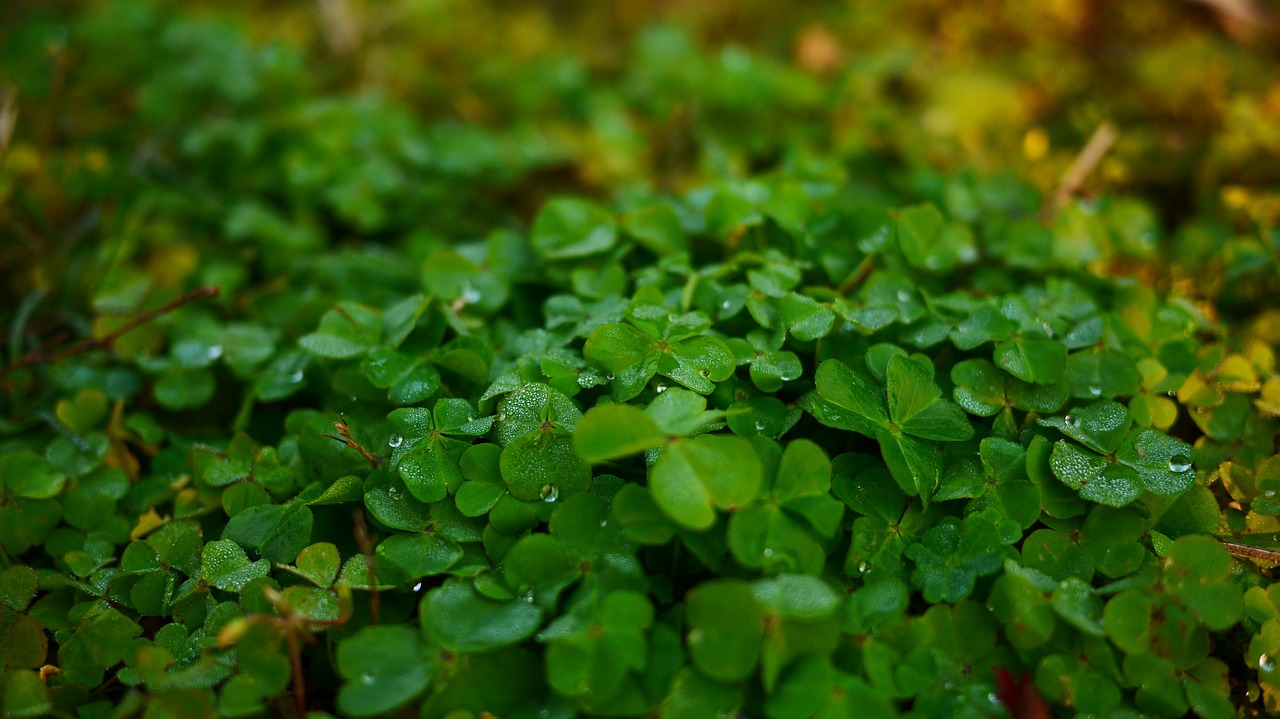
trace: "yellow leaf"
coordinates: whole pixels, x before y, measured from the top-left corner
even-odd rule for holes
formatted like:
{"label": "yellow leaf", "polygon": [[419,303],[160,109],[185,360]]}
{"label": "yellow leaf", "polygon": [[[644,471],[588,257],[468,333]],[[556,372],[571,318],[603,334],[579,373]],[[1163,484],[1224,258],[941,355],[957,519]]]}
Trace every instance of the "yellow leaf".
{"label": "yellow leaf", "polygon": [[1275,416],[1280,416],[1280,377],[1271,377],[1263,385],[1261,389],[1260,397],[1255,400],[1255,405],[1261,410]]}
{"label": "yellow leaf", "polygon": [[1221,390],[1228,392],[1249,393],[1258,391],[1260,384],[1256,370],[1246,357],[1239,355],[1229,355],[1217,367],[1214,374],[1215,382]]}
{"label": "yellow leaf", "polygon": [[137,541],[154,530],[164,525],[166,521],[153,509],[151,509],[139,517],[137,525],[131,531],[131,539]]}
{"label": "yellow leaf", "polygon": [[1224,398],[1221,392],[1215,387],[1209,384],[1199,372],[1193,372],[1186,379],[1177,392],[1180,403],[1188,406],[1205,407],[1217,406],[1223,402]]}
{"label": "yellow leaf", "polygon": [[1276,356],[1273,348],[1265,342],[1255,339],[1248,343],[1244,349],[1243,354],[1259,372],[1266,374],[1273,374],[1276,369]]}

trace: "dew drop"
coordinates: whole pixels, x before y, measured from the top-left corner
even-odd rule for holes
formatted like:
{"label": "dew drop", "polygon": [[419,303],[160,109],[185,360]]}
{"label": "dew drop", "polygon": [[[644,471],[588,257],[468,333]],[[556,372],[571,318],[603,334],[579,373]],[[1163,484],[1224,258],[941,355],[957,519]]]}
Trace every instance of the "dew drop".
{"label": "dew drop", "polygon": [[762,419],[757,419],[754,423],[755,429],[758,431],[763,431],[766,425],[765,421]]}
{"label": "dew drop", "polygon": [[588,388],[595,385],[595,377],[588,373],[583,373],[578,376],[577,383],[581,388]]}
{"label": "dew drop", "polygon": [[218,345],[214,345],[207,348],[206,355],[209,360],[215,360],[222,356],[223,352],[222,346]]}
{"label": "dew drop", "polygon": [[463,290],[460,297],[468,304],[473,304],[477,302],[481,299],[481,293],[468,282],[464,283]]}
{"label": "dew drop", "polygon": [[1064,419],[1065,423],[1070,427],[1075,428],[1079,427],[1081,422],[1078,416],[1068,414]]}
{"label": "dew drop", "polygon": [[506,415],[505,411],[501,411],[503,412],[500,412],[497,418],[498,422],[505,421],[506,417]]}
{"label": "dew drop", "polygon": [[390,498],[394,501],[399,501],[401,498],[401,493],[399,489],[395,487],[390,487],[387,491]]}
{"label": "dew drop", "polygon": [[664,383],[660,383],[655,387],[655,391],[660,394],[666,391],[669,387]]}
{"label": "dew drop", "polygon": [[897,298],[899,302],[906,302],[910,300],[912,296],[908,290],[902,289],[897,292]]}
{"label": "dew drop", "polygon": [[771,548],[767,548],[763,550],[763,557],[770,558],[774,556],[774,552]]}
{"label": "dew drop", "polygon": [[1263,672],[1272,672],[1275,668],[1275,663],[1273,658],[1266,653],[1264,653],[1259,656],[1258,665],[1259,663],[1259,670]]}
{"label": "dew drop", "polygon": [[544,502],[551,503],[557,501],[559,494],[559,487],[555,484],[549,484],[543,486],[541,490],[541,496]]}
{"label": "dew drop", "polygon": [[523,594],[521,598],[527,603],[534,603],[534,595],[532,591],[528,591]]}
{"label": "dew drop", "polygon": [[1093,397],[1097,397],[1101,396],[1103,389],[1099,384],[1093,384],[1088,387],[1088,393]]}
{"label": "dew drop", "polygon": [[612,381],[616,379],[616,377],[615,373],[611,372],[606,375],[606,378],[611,381]]}
{"label": "dew drop", "polygon": [[1051,325],[1048,321],[1041,321],[1041,327],[1048,337],[1053,337],[1055,333]]}
{"label": "dew drop", "polygon": [[1168,464],[1170,471],[1177,473],[1184,472],[1192,468],[1192,464],[1191,459],[1185,455],[1177,454],[1170,457]]}
{"label": "dew drop", "polygon": [[421,590],[423,586],[423,582],[419,582],[414,585],[413,590],[415,592],[421,591]]}
{"label": "dew drop", "polygon": [[721,305],[721,309],[727,310],[731,308],[731,302],[728,300],[724,300]]}
{"label": "dew drop", "polygon": [[699,371],[699,375],[704,378],[708,378],[710,374],[710,371],[706,369],[703,369]]}
{"label": "dew drop", "polygon": [[608,525],[608,520],[602,520],[599,525],[602,529]]}
{"label": "dew drop", "polygon": [[1262,494],[1267,499],[1274,499],[1277,494],[1275,490],[1268,490]]}
{"label": "dew drop", "polygon": [[858,568],[859,573],[865,574],[868,570],[868,566],[867,562],[863,561],[859,563]]}
{"label": "dew drop", "polygon": [[989,693],[986,698],[988,702],[993,704],[997,704],[1001,703],[998,697],[995,693]]}
{"label": "dew drop", "polygon": [[303,374],[304,374],[302,370],[297,370],[290,375],[290,382],[295,384],[300,383],[303,379]]}
{"label": "dew drop", "polygon": [[397,434],[392,434],[389,439],[388,444],[393,448],[400,447],[403,443],[403,437]]}
{"label": "dew drop", "polygon": [[374,674],[370,672],[366,672],[361,675],[360,679],[361,683],[367,686],[371,686],[375,684],[375,678]]}

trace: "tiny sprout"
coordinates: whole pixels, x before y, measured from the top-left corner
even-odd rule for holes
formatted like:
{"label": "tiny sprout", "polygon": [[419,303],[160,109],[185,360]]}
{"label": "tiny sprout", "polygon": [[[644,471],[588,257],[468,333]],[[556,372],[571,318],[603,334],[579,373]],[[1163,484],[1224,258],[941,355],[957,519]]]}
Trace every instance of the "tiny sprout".
{"label": "tiny sprout", "polygon": [[250,620],[243,617],[239,617],[230,622],[220,630],[217,636],[217,644],[219,648],[226,648],[234,645],[240,639],[250,626]]}

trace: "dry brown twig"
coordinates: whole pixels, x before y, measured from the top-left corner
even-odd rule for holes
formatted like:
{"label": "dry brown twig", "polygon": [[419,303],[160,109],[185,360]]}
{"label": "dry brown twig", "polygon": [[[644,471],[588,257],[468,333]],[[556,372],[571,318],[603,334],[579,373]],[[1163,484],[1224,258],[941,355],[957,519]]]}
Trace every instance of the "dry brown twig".
{"label": "dry brown twig", "polygon": [[339,442],[359,452],[370,464],[373,468],[377,468],[379,462],[378,458],[371,453],[356,440],[352,436],[349,425],[345,422],[345,418],[344,414],[340,413],[338,422],[332,423],[338,435],[329,434],[324,436]]}
{"label": "dry brown twig", "polygon": [[110,350],[116,341],[126,334],[149,322],[179,309],[192,301],[217,297],[220,292],[220,286],[205,286],[185,294],[155,309],[141,311],[123,325],[100,337],[91,337],[55,350],[44,348],[33,350],[23,355],[19,359],[0,368],[0,378],[3,378],[22,368],[43,363],[55,363],[73,356],[97,349]]}
{"label": "dry brown twig", "polygon": [[0,162],[7,156],[18,117],[17,96],[17,88],[12,86],[7,86],[0,90]]}
{"label": "dry brown twig", "polygon": [[1280,564],[1280,550],[1272,550],[1250,545],[1220,540],[1221,544],[1225,547],[1232,556],[1243,558],[1252,559],[1265,562]]}
{"label": "dry brown twig", "polygon": [[338,56],[348,56],[359,47],[361,33],[357,18],[348,0],[317,0],[317,7],[324,36],[331,52]]}
{"label": "dry brown twig", "polygon": [[1048,212],[1050,217],[1057,213],[1068,201],[1079,193],[1085,181],[1095,170],[1119,136],[1118,129],[1109,122],[1104,122],[1097,127],[1086,144],[1065,173],[1052,197]]}

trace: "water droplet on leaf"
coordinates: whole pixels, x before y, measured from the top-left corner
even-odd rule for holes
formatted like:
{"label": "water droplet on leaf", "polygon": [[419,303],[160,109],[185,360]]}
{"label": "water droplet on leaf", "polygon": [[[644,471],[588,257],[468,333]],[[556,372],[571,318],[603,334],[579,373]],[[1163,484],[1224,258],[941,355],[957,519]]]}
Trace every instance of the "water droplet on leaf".
{"label": "water droplet on leaf", "polygon": [[206,352],[206,355],[209,360],[215,360],[222,356],[223,352],[222,346],[218,345],[209,346]]}
{"label": "water droplet on leaf", "polygon": [[655,387],[655,391],[660,394],[666,391],[669,387],[664,383],[660,383]]}
{"label": "water droplet on leaf", "polygon": [[300,383],[303,379],[304,374],[302,370],[297,370],[291,374],[289,379],[291,383]]}
{"label": "water droplet on leaf", "polygon": [[543,486],[541,490],[541,496],[544,502],[548,502],[549,503],[557,501],[559,494],[559,487],[555,484],[549,484]]}
{"label": "water droplet on leaf", "polygon": [[394,448],[401,446],[403,443],[403,437],[397,434],[394,434],[389,437],[388,445]]}
{"label": "water droplet on leaf", "polygon": [[1091,397],[1099,397],[1102,393],[1103,389],[1099,384],[1093,384],[1088,387],[1088,391]]}
{"label": "water droplet on leaf", "polygon": [[910,300],[912,296],[908,290],[902,289],[897,292],[897,298],[899,302],[906,302]]}
{"label": "water droplet on leaf", "polygon": [[1184,472],[1191,469],[1192,463],[1190,458],[1185,455],[1177,454],[1170,457],[1168,465],[1170,471],[1177,473]]}
{"label": "water droplet on leaf", "polygon": [[1264,653],[1259,656],[1258,665],[1259,663],[1259,670],[1263,672],[1272,672],[1275,668],[1275,663],[1273,658],[1266,653]]}
{"label": "water droplet on leaf", "polygon": [[614,373],[612,372],[611,372],[606,375],[607,380],[613,381],[616,377]]}
{"label": "water droplet on leaf", "polygon": [[763,419],[758,419],[753,423],[757,431],[763,431],[765,427],[766,423]]}
{"label": "water droplet on leaf", "polygon": [[1080,418],[1074,415],[1068,414],[1064,419],[1066,425],[1070,427],[1075,428],[1080,426]]}
{"label": "water droplet on leaf", "polygon": [[375,678],[374,674],[370,672],[366,672],[361,675],[360,678],[361,683],[367,686],[372,686],[375,682]]}
{"label": "water droplet on leaf", "polygon": [[423,586],[423,582],[418,582],[413,586],[413,591],[416,592],[421,591],[421,590]]}

